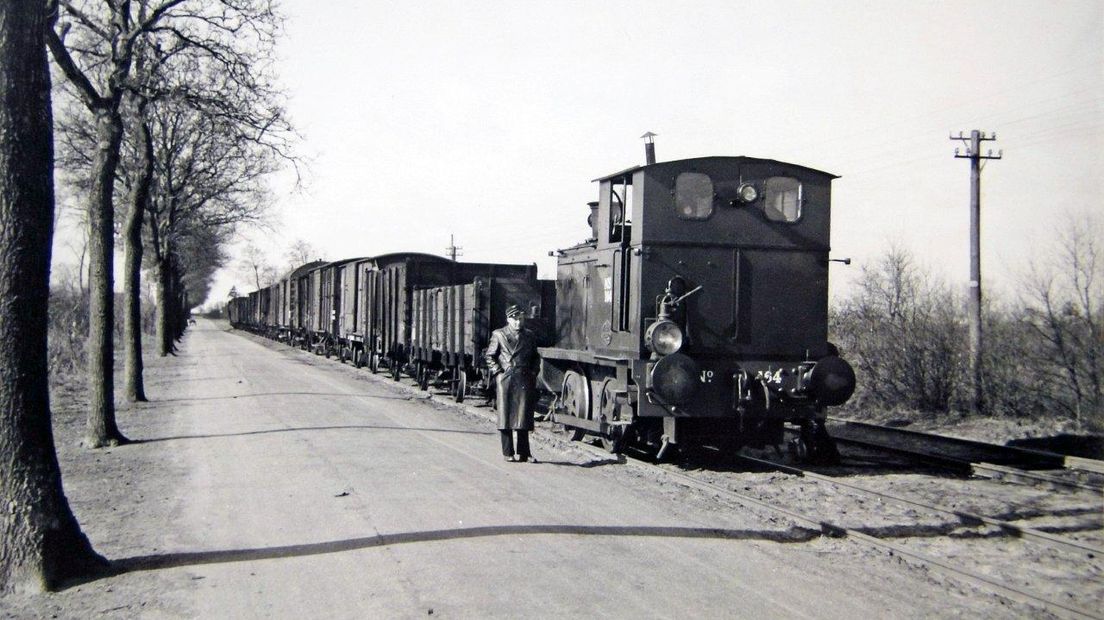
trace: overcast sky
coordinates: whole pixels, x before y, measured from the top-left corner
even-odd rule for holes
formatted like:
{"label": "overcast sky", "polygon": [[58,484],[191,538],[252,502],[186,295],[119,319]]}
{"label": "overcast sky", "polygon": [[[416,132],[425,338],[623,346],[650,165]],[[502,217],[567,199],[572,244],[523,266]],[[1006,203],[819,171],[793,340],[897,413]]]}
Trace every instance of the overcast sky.
{"label": "overcast sky", "polygon": [[[620,2],[283,0],[288,19],[278,67],[290,95],[289,112],[305,138],[301,152],[312,160],[306,191],[296,194],[277,183],[277,233],[245,232],[279,264],[292,240],[304,239],[333,259],[398,251],[443,252],[453,234],[467,261],[538,263],[545,278],[555,274],[548,252],[586,238],[587,202],[598,197],[592,178],[643,163],[642,133],[653,130],[659,160],[718,155],[744,155],[792,162],[838,174],[833,187],[833,256],[854,258],[852,267],[833,265],[833,294],[845,293],[847,282],[892,242],[905,247],[956,286],[968,281],[969,163],[955,157],[949,133],[977,129],[998,134],[985,148],[1003,149],[1003,160],[988,162],[982,175],[984,276],[1004,287],[1027,259],[1043,251],[1060,213],[1099,211],[1104,162],[1104,0],[1043,2],[1009,1],[649,1]],[[252,289],[240,274],[223,273],[211,293],[223,299],[231,285]]]}

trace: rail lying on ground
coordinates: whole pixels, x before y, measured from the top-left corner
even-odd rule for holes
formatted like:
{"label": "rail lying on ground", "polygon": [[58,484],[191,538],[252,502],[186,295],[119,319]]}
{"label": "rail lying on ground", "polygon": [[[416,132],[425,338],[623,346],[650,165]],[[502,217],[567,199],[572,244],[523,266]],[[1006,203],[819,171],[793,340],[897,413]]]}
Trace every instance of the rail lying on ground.
{"label": "rail lying on ground", "polygon": [[1001,479],[1007,481],[1104,491],[1104,462],[1085,458],[1069,456],[1046,451],[999,445],[984,442],[871,424],[850,420],[831,420],[831,432],[838,444],[865,446],[910,457],[924,463],[968,475]]}

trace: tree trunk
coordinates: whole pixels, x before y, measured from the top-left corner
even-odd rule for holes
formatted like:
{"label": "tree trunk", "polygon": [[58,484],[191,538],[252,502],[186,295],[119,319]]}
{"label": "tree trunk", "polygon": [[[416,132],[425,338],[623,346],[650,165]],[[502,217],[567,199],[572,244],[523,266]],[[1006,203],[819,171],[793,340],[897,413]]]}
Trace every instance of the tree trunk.
{"label": "tree trunk", "polygon": [[72,513],[63,491],[50,420],[47,366],[47,323],[50,254],[53,229],[53,160],[49,78],[43,37],[46,27],[44,2],[0,1],[0,298],[5,302],[0,308],[0,469],[0,498],[5,502],[0,513],[0,594],[16,591],[33,592],[51,588],[66,578],[107,566],[105,561],[93,551]]}
{"label": "tree trunk", "polygon": [[158,354],[162,357],[166,356],[174,352],[174,348],[171,323],[171,307],[173,298],[172,289],[171,266],[168,252],[165,252],[165,258],[157,262],[157,288],[156,337],[159,344]]}
{"label": "tree trunk", "polygon": [[143,372],[141,314],[141,267],[143,251],[142,230],[145,207],[148,200],[153,170],[153,150],[152,141],[145,121],[138,124],[139,140],[142,146],[139,164],[141,172],[127,216],[124,229],[125,241],[124,263],[125,291],[124,341],[125,351],[125,397],[132,402],[142,402],[147,400],[144,391]]}
{"label": "tree trunk", "polygon": [[93,160],[93,175],[89,201],[89,248],[90,286],[88,356],[89,407],[86,430],[85,444],[93,449],[128,442],[116,425],[114,401],[114,378],[113,374],[114,352],[113,332],[114,322],[113,260],[114,178],[118,164],[123,128],[121,117],[112,105],[111,109],[100,109],[96,111],[97,150]]}

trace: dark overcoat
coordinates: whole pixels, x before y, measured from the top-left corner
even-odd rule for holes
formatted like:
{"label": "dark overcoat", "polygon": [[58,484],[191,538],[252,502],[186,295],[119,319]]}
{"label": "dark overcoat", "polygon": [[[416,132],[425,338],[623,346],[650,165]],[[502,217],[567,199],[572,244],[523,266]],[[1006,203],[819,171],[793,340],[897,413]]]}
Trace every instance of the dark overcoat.
{"label": "dark overcoat", "polygon": [[535,336],[525,328],[517,329],[507,326],[493,332],[485,355],[488,367],[495,379],[499,430],[532,430],[534,425],[533,416],[536,399],[535,379],[539,360]]}

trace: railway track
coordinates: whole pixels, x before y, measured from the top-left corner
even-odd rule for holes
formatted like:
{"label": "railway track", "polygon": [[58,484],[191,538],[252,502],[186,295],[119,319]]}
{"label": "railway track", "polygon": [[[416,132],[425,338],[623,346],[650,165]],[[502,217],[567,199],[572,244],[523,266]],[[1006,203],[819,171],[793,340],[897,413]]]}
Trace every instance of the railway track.
{"label": "railway track", "polygon": [[[812,471],[754,457],[740,457],[743,463],[783,473],[806,484],[823,487],[831,485],[875,500],[876,507],[892,503],[941,515],[945,519],[942,525],[918,525],[914,522],[889,527],[851,523],[854,519],[843,520],[794,508],[787,500],[761,496],[732,488],[741,485],[740,472],[683,471],[678,465],[660,464],[625,453],[624,463],[716,497],[783,517],[826,537],[846,539],[909,561],[913,565],[923,567],[1019,603],[1033,606],[1061,618],[1104,618],[1104,613],[1069,597],[1037,592],[1023,584],[1034,582],[1032,578],[1004,579],[972,560],[975,554],[969,553],[964,558],[944,557],[906,544],[912,538],[927,540],[940,537],[969,540],[971,536],[991,545],[994,540],[1022,542],[1046,549],[1044,555],[1054,553],[1074,557],[1077,561],[1095,563],[1104,557],[1104,544],[1074,539],[1039,529],[1018,524],[1009,519],[996,518],[872,488]],[[566,442],[598,456],[609,458],[609,453],[603,447],[573,441],[559,433],[539,426],[537,432],[547,439]],[[965,454],[959,451],[959,459],[951,469],[962,473],[962,463],[970,462]],[[1093,493],[1092,488],[1063,485],[1080,493]],[[1051,464],[1055,457],[1049,455],[1038,463]],[[946,468],[949,459],[931,461]],[[996,459],[1006,463],[1022,462],[1006,458]],[[1101,511],[1099,504],[1092,511],[1098,515]],[[710,480],[709,475],[720,476],[720,480]],[[1036,562],[1024,561],[1028,569]]]}
{"label": "railway track", "polygon": [[[898,540],[912,538],[909,527],[870,526],[850,523],[855,518],[837,519],[820,513],[810,514],[786,505],[785,500],[770,499],[747,491],[733,490],[732,483],[740,484],[738,477],[721,476],[722,481],[708,479],[701,471],[689,473],[628,456],[627,463],[656,472],[704,492],[746,505],[761,508],[796,521],[799,525],[820,531],[824,536],[843,537],[894,555],[1021,603],[1036,606],[1059,617],[1082,618],[1104,618],[1100,610],[1066,598],[1036,592],[1016,581],[1030,583],[1031,579],[1007,580],[992,576],[992,572],[970,563],[969,558],[948,558],[918,550]],[[938,536],[966,537],[965,530],[978,530],[977,537],[986,539],[1021,540],[1092,561],[1104,557],[1104,548],[1099,544],[1072,539],[1011,522],[892,493],[774,461],[752,457],[741,457],[744,463],[781,472],[820,487],[828,485],[876,500],[874,506],[882,507],[889,502],[942,515],[949,519],[947,527],[916,526],[913,530],[916,537],[926,539]]]}

